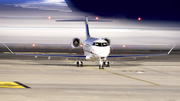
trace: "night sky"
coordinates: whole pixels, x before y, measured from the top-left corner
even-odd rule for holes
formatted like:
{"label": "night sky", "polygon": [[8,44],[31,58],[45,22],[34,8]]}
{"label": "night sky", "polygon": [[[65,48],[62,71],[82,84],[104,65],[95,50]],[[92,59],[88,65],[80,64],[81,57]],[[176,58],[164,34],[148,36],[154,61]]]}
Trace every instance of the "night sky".
{"label": "night sky", "polygon": [[[180,5],[179,7],[180,1],[178,0],[65,0],[73,12],[79,11],[83,12],[87,12],[91,14],[94,14],[99,16],[110,17],[118,18],[119,17],[124,17],[130,19],[136,19],[139,17],[144,18],[142,19],[159,20],[180,20]],[[50,2],[56,2],[65,1],[63,0],[0,0],[0,5],[3,6],[1,5],[17,4],[33,2],[39,2],[39,5],[41,5],[41,2],[45,1]],[[51,6],[51,4],[49,5],[44,5],[42,6],[46,9]],[[56,6],[57,9],[58,7],[58,5],[52,5],[52,7],[51,8]],[[1,6],[1,10],[3,9]]]}
{"label": "night sky", "polygon": [[139,17],[141,17],[145,19],[164,20],[180,20],[180,5],[179,7],[180,1],[178,0],[66,0],[69,4],[74,6],[80,10],[86,12],[88,12],[93,13],[98,15],[115,17],[122,16],[126,16],[126,17],[131,19]]}

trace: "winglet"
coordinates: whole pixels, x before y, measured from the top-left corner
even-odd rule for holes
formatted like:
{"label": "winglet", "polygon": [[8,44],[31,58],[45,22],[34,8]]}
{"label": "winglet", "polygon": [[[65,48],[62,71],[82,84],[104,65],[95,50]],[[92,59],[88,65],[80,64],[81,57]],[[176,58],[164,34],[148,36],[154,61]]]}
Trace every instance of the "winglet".
{"label": "winglet", "polygon": [[9,50],[11,54],[16,54],[10,50],[10,48],[3,43],[4,46]]}
{"label": "winglet", "polygon": [[170,54],[173,49],[176,45],[176,43],[169,51],[167,54]]}

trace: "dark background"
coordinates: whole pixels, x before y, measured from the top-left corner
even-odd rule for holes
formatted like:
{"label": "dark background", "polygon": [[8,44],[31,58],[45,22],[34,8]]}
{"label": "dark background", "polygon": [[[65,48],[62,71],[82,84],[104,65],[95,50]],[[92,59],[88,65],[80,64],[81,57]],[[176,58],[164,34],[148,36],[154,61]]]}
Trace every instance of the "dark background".
{"label": "dark background", "polygon": [[81,11],[86,12],[97,15],[107,17],[125,17],[129,19],[136,19],[139,17],[144,18],[142,19],[163,20],[180,20],[180,1],[178,0],[66,0],[66,1],[71,9],[74,11],[80,10]]}

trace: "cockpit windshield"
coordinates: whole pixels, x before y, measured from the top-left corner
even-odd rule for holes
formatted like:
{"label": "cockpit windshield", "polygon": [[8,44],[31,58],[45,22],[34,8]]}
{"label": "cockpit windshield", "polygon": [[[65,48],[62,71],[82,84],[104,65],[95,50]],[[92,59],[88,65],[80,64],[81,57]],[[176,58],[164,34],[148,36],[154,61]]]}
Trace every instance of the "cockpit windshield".
{"label": "cockpit windshield", "polygon": [[102,47],[108,46],[108,43],[104,42],[103,43],[99,42],[95,42],[91,45]]}

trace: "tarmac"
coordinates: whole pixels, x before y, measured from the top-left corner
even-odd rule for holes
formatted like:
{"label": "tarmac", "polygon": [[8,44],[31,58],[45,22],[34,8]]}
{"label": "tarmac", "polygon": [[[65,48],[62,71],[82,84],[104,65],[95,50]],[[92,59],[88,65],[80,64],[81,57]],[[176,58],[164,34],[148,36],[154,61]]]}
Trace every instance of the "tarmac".
{"label": "tarmac", "polygon": [[0,52],[0,101],[180,101],[180,54],[171,52],[172,54],[164,56],[145,57],[129,58],[123,58],[110,60],[110,66],[100,70],[98,68],[98,61],[93,62],[89,61],[84,61],[84,67],[76,67],[75,61],[70,59],[64,59],[55,57],[48,60],[48,57],[41,57],[35,58],[32,56],[22,56],[8,55]]}

